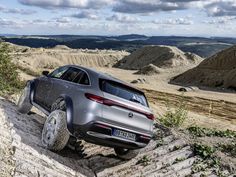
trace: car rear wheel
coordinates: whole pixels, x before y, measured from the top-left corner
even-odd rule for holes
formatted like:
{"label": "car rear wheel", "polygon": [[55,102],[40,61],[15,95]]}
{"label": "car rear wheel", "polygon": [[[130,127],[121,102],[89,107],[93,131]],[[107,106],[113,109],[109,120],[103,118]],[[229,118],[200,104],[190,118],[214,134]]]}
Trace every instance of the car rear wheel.
{"label": "car rear wheel", "polygon": [[17,104],[18,108],[18,111],[23,114],[25,114],[29,113],[32,107],[32,104],[30,102],[30,88],[29,83],[23,90]]}
{"label": "car rear wheel", "polygon": [[136,157],[139,153],[140,150],[138,149],[133,150],[121,148],[114,148],[115,152],[119,158],[126,160],[129,160]]}
{"label": "car rear wheel", "polygon": [[66,112],[61,110],[56,110],[52,112],[51,113],[47,118],[44,124],[43,130],[42,133],[42,143],[46,148],[51,150],[54,151],[59,151],[63,149],[66,146],[70,136],[69,132],[67,128],[66,116]]}

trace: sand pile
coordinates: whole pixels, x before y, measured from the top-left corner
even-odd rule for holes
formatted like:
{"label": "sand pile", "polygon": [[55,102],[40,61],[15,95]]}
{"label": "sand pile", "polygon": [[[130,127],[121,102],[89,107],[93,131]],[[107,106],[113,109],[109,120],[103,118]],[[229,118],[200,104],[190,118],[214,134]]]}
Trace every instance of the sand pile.
{"label": "sand pile", "polygon": [[31,69],[35,70],[36,67],[38,70],[45,69],[53,69],[59,66],[65,65],[68,64],[73,64],[80,65],[88,67],[108,67],[112,66],[124,57],[130,54],[124,51],[101,50],[87,50],[63,48],[63,46],[57,46],[56,48],[52,49],[44,49],[44,51],[38,50],[31,48],[26,51],[28,52],[22,52],[12,53],[13,57],[17,63],[25,67],[31,68]]}
{"label": "sand pile", "polygon": [[150,75],[160,74],[161,72],[161,68],[159,68],[156,66],[152,64],[148,64],[150,65],[144,66],[144,67],[140,69],[136,72],[133,74],[137,74]]}
{"label": "sand pile", "polygon": [[125,69],[139,69],[150,64],[152,64],[158,67],[163,68],[170,68],[178,66],[185,66],[187,65],[199,63],[202,59],[202,58],[194,54],[189,53],[185,53],[177,48],[176,47],[168,46],[147,46],[140,49],[139,49],[123,59],[116,64],[115,67],[117,67]]}
{"label": "sand pile", "polygon": [[184,73],[173,78],[171,82],[182,84],[193,85],[197,85],[213,87],[218,87],[231,88],[236,89],[236,46],[233,46],[233,47],[226,49],[203,61],[196,67]]}

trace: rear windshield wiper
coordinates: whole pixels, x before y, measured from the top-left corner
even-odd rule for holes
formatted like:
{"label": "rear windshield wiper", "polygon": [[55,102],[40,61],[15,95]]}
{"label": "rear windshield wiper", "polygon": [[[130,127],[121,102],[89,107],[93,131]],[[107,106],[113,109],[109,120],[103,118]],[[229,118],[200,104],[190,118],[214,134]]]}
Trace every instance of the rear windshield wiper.
{"label": "rear windshield wiper", "polygon": [[141,102],[135,99],[131,98],[130,101],[135,102],[141,104],[143,104]]}

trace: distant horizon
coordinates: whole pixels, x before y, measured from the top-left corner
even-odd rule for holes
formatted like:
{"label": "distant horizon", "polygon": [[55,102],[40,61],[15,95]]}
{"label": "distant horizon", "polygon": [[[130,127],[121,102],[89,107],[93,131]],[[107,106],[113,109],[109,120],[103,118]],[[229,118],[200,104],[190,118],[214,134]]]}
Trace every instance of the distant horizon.
{"label": "distant horizon", "polygon": [[106,35],[89,34],[1,34],[0,32],[0,36],[97,36],[104,37],[102,36],[108,37],[112,37],[123,36],[136,35],[148,37],[179,37],[196,38],[194,37],[199,38],[236,38],[236,35],[235,37],[225,36],[192,36],[188,35],[190,36],[178,35],[153,35],[137,34],[122,34]]}

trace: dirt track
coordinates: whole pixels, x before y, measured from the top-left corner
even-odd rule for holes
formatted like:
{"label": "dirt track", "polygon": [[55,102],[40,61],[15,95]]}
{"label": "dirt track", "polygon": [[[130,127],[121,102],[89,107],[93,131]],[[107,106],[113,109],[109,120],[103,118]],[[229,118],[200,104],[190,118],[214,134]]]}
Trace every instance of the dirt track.
{"label": "dirt track", "polygon": [[[40,142],[42,125],[45,119],[45,118],[36,114],[27,115],[23,115],[17,112],[15,104],[1,98],[0,103],[0,127],[1,131],[0,138],[0,150],[4,152],[5,149],[13,149],[12,153],[7,157],[10,159],[14,159],[12,163],[1,163],[0,176],[7,173],[11,176],[29,176],[31,177],[38,176],[105,176],[185,176],[191,174],[193,165],[196,158],[193,153],[189,145],[182,139],[177,138],[168,131],[162,131],[156,127],[156,138],[144,149],[141,152],[136,158],[129,161],[122,161],[116,157],[112,149],[85,143],[85,153],[88,155],[84,158],[80,158],[78,154],[68,148],[58,154],[45,149]],[[197,173],[192,176],[200,176],[201,173]],[[210,168],[206,173],[212,173]],[[4,159],[7,155],[3,154],[2,158]]]}
{"label": "dirt track", "polygon": [[214,100],[203,98],[202,97],[184,96],[180,93],[181,94],[176,94],[157,91],[153,90],[143,89],[148,99],[151,103],[155,103],[157,102],[164,105],[168,102],[169,105],[170,103],[170,106],[175,106],[179,104],[180,100],[184,100],[187,104],[188,110],[199,114],[205,115],[219,119],[231,121],[234,124],[236,124],[236,103],[231,102],[222,100]]}

